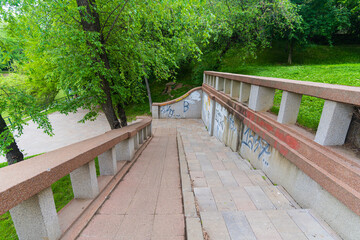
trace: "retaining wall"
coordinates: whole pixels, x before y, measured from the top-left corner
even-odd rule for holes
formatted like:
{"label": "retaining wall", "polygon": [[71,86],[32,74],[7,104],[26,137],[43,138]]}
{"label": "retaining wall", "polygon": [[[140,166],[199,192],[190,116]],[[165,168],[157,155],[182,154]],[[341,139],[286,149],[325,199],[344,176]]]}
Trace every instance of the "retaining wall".
{"label": "retaining wall", "polygon": [[186,118],[201,118],[201,108],[202,90],[200,86],[191,90],[187,93],[181,97],[174,100],[162,103],[152,103],[152,117],[155,119],[160,118],[164,119],[165,118],[173,118],[177,119]]}

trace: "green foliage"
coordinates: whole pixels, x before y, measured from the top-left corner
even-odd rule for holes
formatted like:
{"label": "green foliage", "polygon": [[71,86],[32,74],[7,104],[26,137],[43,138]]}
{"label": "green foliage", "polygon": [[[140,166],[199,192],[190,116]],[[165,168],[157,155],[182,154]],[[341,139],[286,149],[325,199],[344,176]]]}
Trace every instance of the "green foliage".
{"label": "green foliage", "polygon": [[300,10],[300,14],[304,20],[303,25],[306,37],[309,39],[322,37],[331,43],[331,38],[334,33],[345,30],[350,26],[349,17],[350,14],[348,9],[337,5],[335,0],[312,0],[308,1],[292,0],[299,5]]}
{"label": "green foliage", "polygon": [[218,69],[225,54],[234,45],[238,45],[238,58],[242,60],[250,56],[255,57],[258,50],[268,47],[277,35],[290,37],[291,34],[300,24],[301,19],[297,13],[296,6],[287,0],[263,1],[260,2],[255,0],[243,1],[230,0],[228,1],[216,0],[208,2],[209,8],[216,17],[213,27],[210,43],[203,51],[205,56],[200,63],[196,65],[194,72],[194,81],[197,81],[201,77],[204,70],[216,70]]}
{"label": "green foliage", "polygon": [[3,139],[4,143],[0,145],[0,154],[5,154],[8,150],[6,147],[10,145],[13,140],[13,133],[16,132],[17,136],[23,135],[23,127],[27,124],[27,120],[22,117],[25,116],[29,116],[33,122],[43,129],[46,134],[52,135],[52,128],[47,117],[47,115],[41,112],[41,107],[36,103],[36,99],[17,86],[13,86],[12,82],[8,83],[8,78],[0,78],[0,114],[6,111],[7,115],[11,118],[12,124],[7,127],[4,131],[0,132],[0,139]]}
{"label": "green foliage", "polygon": [[[90,31],[84,30],[80,13],[84,12],[84,8],[78,7],[75,1],[66,0],[54,1],[37,1],[27,0],[20,4],[15,0],[6,0],[10,10],[3,9],[3,14],[11,29],[17,34],[24,44],[25,54],[28,60],[23,69],[33,83],[44,82],[44,85],[39,85],[38,92],[45,87],[51,89],[50,93],[55,93],[54,89],[61,89],[66,92],[70,91],[79,96],[72,102],[63,106],[61,110],[64,113],[75,111],[80,107],[89,109],[90,113],[84,117],[84,121],[96,118],[100,106],[107,100],[107,94],[104,89],[104,79],[110,85],[111,97],[113,104],[125,104],[143,102],[145,91],[142,81],[144,76],[151,74],[157,80],[168,79],[174,75],[174,71],[182,59],[191,58],[198,58],[201,52],[197,44],[203,44],[208,36],[208,20],[212,16],[204,17],[205,2],[200,0],[186,1],[138,1],[132,2],[99,0],[91,10],[99,14],[100,30]],[[87,22],[95,21],[92,16],[86,16]]]}

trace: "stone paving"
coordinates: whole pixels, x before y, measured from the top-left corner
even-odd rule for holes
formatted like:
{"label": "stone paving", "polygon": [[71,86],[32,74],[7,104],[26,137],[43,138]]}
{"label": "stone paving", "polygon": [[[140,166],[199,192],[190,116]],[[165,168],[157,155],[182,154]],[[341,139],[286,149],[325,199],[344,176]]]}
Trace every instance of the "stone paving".
{"label": "stone paving", "polygon": [[[275,239],[292,240],[320,239],[325,240],[339,239],[329,227],[310,210],[300,208],[284,189],[271,183],[262,171],[253,169],[249,163],[221,143],[215,138],[209,136],[200,120],[153,120],[153,129],[154,137],[137,161],[80,235],[79,240],[100,239],[124,239],[128,240],[139,239],[168,240],[185,239],[185,235],[193,231],[185,221],[180,175],[178,151],[176,141],[177,133],[184,149],[188,168],[192,184],[190,193],[195,196],[195,204],[194,208],[201,220],[200,232],[204,233],[204,239],[209,240],[245,239],[250,240],[271,240]],[[187,238],[195,240],[202,238]],[[185,215],[187,206],[185,204]],[[185,218],[191,220],[195,218]]]}
{"label": "stone paving", "polygon": [[329,227],[310,210],[300,208],[292,198],[280,187],[272,184],[261,170],[254,170],[249,163],[241,158],[238,153],[233,152],[214,137],[209,136],[201,120],[157,120],[153,126],[174,127],[181,134],[194,194],[204,233],[208,239],[220,240],[233,239],[262,239],[266,240],[273,239],[292,239],[296,240],[309,239],[339,239]]}
{"label": "stone paving", "polygon": [[159,128],[154,130],[154,137],[124,179],[117,187],[105,202],[101,208],[81,234],[78,240],[100,240],[111,239],[134,240],[139,239],[143,240],[147,239],[162,240],[176,240],[185,239],[185,227],[180,182],[179,163],[177,151],[176,136],[176,128]]}

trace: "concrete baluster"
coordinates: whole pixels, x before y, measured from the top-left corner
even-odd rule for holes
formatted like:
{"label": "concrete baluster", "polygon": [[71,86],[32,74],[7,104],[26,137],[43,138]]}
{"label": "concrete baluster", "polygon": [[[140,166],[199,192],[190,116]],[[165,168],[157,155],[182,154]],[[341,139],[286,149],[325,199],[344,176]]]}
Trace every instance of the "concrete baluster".
{"label": "concrete baluster", "polygon": [[124,140],[117,144],[116,149],[117,147],[117,161],[131,161],[134,156],[135,152],[135,136],[134,136]]}
{"label": "concrete baluster", "polygon": [[26,200],[10,210],[10,213],[19,239],[44,239],[55,240],[59,239],[62,233],[61,232],[57,213],[54,201],[51,186],[41,192]]}
{"label": "concrete baluster", "polygon": [[225,94],[230,94],[231,90],[231,80],[227,79],[224,79],[224,90]]}
{"label": "concrete baluster", "polygon": [[352,118],[353,110],[353,106],[347,104],[330,101],[326,100],[323,109],[320,121],[317,132],[314,141],[322,145],[340,145],[344,144],[346,137],[350,124]]}
{"label": "concrete baluster", "polygon": [[117,154],[116,147],[114,147],[112,148],[98,156],[99,165],[100,171],[100,175],[115,175],[117,172],[117,165],[116,160]]}
{"label": "concrete baluster", "polygon": [[93,198],[97,196],[99,192],[99,190],[96,173],[95,163],[94,159],[88,163],[82,166],[70,173],[71,183],[72,181],[72,186],[74,194],[74,198],[88,199]]}
{"label": "concrete baluster", "polygon": [[143,145],[144,140],[143,136],[143,132],[142,129],[138,131],[138,138],[140,146],[142,143]]}
{"label": "concrete baluster", "polygon": [[231,80],[230,95],[232,97],[237,99],[239,98],[240,88],[240,82],[233,80]]}
{"label": "concrete baluster", "polygon": [[216,87],[215,85],[216,90],[221,91],[225,90],[224,89],[224,79],[219,77],[217,77],[216,80]]}
{"label": "concrete baluster", "polygon": [[134,137],[134,146],[135,150],[139,148],[139,137],[137,132],[133,137]]}
{"label": "concrete baluster", "polygon": [[281,103],[279,113],[277,119],[278,122],[285,124],[292,124],[296,123],[296,122],[298,115],[301,102],[302,95],[285,91],[283,91]]}
{"label": "concrete baluster", "polygon": [[266,111],[270,109],[273,105],[273,101],[275,93],[275,89],[259,86],[255,85],[251,85],[251,88],[249,100],[249,108],[255,111]]}
{"label": "concrete baluster", "polygon": [[243,103],[248,102],[249,100],[250,93],[251,89],[251,85],[247,83],[241,82],[240,86],[239,101]]}

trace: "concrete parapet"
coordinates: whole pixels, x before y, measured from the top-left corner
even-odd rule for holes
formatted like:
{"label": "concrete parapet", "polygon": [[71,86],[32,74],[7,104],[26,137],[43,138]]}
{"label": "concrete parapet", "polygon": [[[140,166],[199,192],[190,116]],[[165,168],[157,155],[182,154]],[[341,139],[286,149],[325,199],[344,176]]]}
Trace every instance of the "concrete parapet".
{"label": "concrete parapet", "polygon": [[259,86],[255,85],[251,85],[251,90],[249,100],[249,108],[255,111],[266,111],[270,109],[273,105],[273,101],[275,93],[275,89]]}
{"label": "concrete parapet", "polygon": [[112,148],[98,156],[100,175],[115,175],[117,171],[116,155],[117,157],[116,147],[114,147]]}
{"label": "concrete parapet", "polygon": [[301,102],[302,95],[285,91],[283,91],[281,103],[277,121],[281,123],[288,124],[286,123],[292,124],[296,123],[297,118],[299,111],[299,109]]}
{"label": "concrete parapet", "polygon": [[234,98],[238,99],[240,94],[240,82],[233,80],[231,82],[231,87],[230,96]]}
{"label": "concrete parapet", "polygon": [[322,145],[340,145],[344,144],[349,127],[351,121],[353,110],[353,106],[345,104],[326,100],[323,109],[320,121],[316,135],[314,141]]}
{"label": "concrete parapet", "polygon": [[116,149],[117,147],[117,161],[131,161],[135,153],[135,136],[131,137],[131,138],[124,140],[117,144]]}
{"label": "concrete parapet", "polygon": [[15,226],[18,237],[20,240],[27,239],[42,239],[55,240],[60,238],[61,232],[58,217],[56,210],[52,191],[50,187],[24,201],[15,207],[10,210],[10,213]]}
{"label": "concrete parapet", "polygon": [[243,103],[246,102],[250,101],[249,100],[250,93],[251,89],[251,85],[243,82],[241,82],[240,86],[239,101]]}
{"label": "concrete parapet", "polygon": [[72,185],[73,190],[74,194],[74,198],[86,199],[93,198],[97,196],[99,192],[99,190],[96,173],[95,162],[94,160],[78,168],[72,172],[70,174]]}

